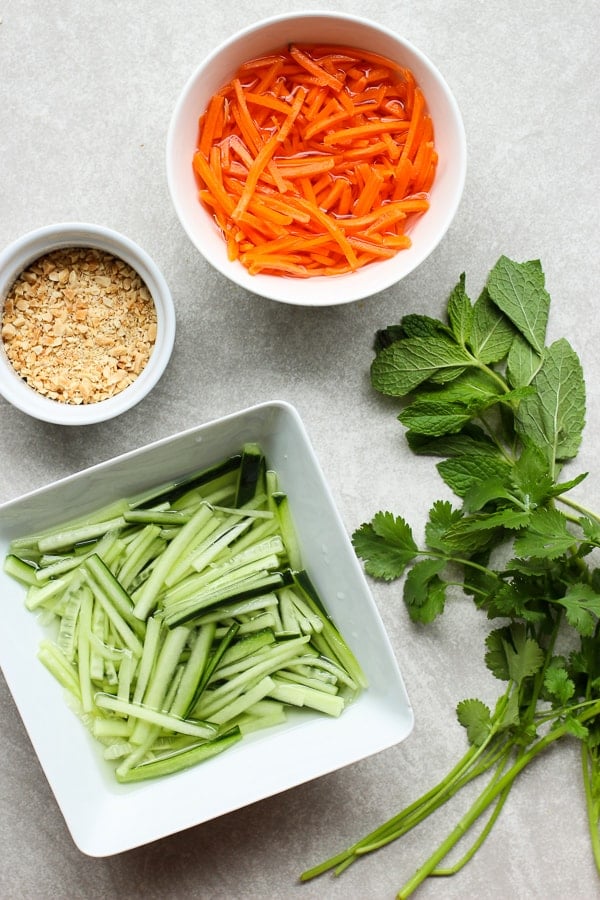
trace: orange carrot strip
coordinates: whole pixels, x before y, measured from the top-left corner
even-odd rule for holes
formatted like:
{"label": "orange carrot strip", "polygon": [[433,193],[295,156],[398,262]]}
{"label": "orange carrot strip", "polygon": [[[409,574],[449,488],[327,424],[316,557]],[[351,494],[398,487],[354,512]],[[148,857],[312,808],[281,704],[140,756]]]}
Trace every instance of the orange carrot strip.
{"label": "orange carrot strip", "polygon": [[383,179],[376,169],[371,168],[365,181],[364,188],[354,204],[353,211],[354,215],[361,216],[374,206],[380,194]]}
{"label": "orange carrot strip", "polygon": [[254,192],[257,183],[259,178],[274,154],[278,141],[278,135],[273,135],[261,148],[251,166],[248,172],[248,174],[242,195],[232,213],[232,219],[237,220],[246,209]]}
{"label": "orange carrot strip", "polygon": [[211,97],[208,105],[207,110],[201,121],[200,132],[200,139],[198,148],[207,158],[213,142],[221,137],[223,125],[223,119],[224,101],[222,96],[216,94]]}
{"label": "orange carrot strip", "polygon": [[415,138],[416,133],[424,107],[424,99],[420,90],[415,89],[413,107],[411,119],[402,153],[403,158],[412,159],[412,155]]}
{"label": "orange carrot strip", "polygon": [[357,261],[356,256],[348,240],[343,231],[330,216],[320,210],[318,206],[314,205],[304,198],[299,197],[296,201],[300,206],[308,211],[313,219],[325,228],[341,249],[349,264],[354,269],[357,265]]}
{"label": "orange carrot strip", "polygon": [[399,133],[408,129],[408,124],[397,120],[391,121],[381,121],[364,124],[340,130],[326,135],[323,141],[325,145],[330,145],[334,143],[348,143],[357,139],[380,134],[383,132],[395,132]]}
{"label": "orange carrot strip", "polygon": [[343,87],[342,82],[336,77],[332,75],[296,46],[292,45],[289,50],[290,54],[297,63],[318,79],[323,85],[331,88],[335,91],[341,91]]}
{"label": "orange carrot strip", "polygon": [[301,157],[290,159],[282,159],[277,161],[278,168],[283,177],[291,179],[302,177],[309,175],[317,175],[321,173],[330,171],[335,165],[335,161],[333,157]]}
{"label": "orange carrot strip", "polygon": [[200,152],[195,152],[193,159],[193,167],[195,172],[213,196],[217,204],[219,204],[229,217],[232,213],[234,208],[234,203],[224,189],[218,178],[214,174],[206,159]]}
{"label": "orange carrot strip", "polygon": [[280,112],[287,116],[291,108],[290,104],[275,97],[269,94],[262,94],[251,91],[246,91],[245,96],[246,102],[266,107],[273,110]]}
{"label": "orange carrot strip", "polygon": [[284,142],[291,130],[302,108],[307,94],[307,90],[301,86],[298,90],[294,98],[293,102],[284,122],[282,124],[277,137],[280,143]]}

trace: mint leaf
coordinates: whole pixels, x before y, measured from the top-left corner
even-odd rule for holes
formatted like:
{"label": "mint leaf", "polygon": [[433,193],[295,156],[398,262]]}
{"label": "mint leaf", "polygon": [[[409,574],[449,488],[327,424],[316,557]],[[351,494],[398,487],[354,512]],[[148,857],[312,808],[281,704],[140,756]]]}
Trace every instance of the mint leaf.
{"label": "mint leaf", "polygon": [[473,309],[470,300],[465,291],[465,274],[462,273],[459,281],[450,296],[448,303],[448,316],[452,331],[458,344],[465,346],[468,342],[470,337],[473,319]]}
{"label": "mint leaf", "polygon": [[472,361],[468,353],[449,338],[440,335],[427,338],[421,337],[409,338],[392,344],[381,351],[374,359],[371,368],[371,379],[373,387],[381,393],[389,396],[404,397],[434,374],[441,374],[447,380],[457,377]]}
{"label": "mint leaf", "polygon": [[575,456],[579,448],[585,420],[585,387],[582,369],[577,355],[565,339],[560,339],[544,351],[542,366],[531,383],[537,393],[526,397],[521,402],[515,415],[515,423],[518,433],[525,438],[530,438],[537,446],[545,448],[552,467],[556,461],[565,460]]}
{"label": "mint leaf", "polygon": [[514,388],[530,385],[541,365],[542,361],[540,353],[536,352],[528,341],[523,338],[521,334],[515,334],[507,359],[507,377],[510,385]]}
{"label": "mint leaf", "polygon": [[490,735],[492,727],[492,719],[490,710],[485,703],[477,699],[468,699],[460,702],[457,706],[457,714],[458,720],[466,729],[469,742],[475,746],[482,746]]}
{"label": "mint leaf", "polygon": [[394,517],[390,512],[379,512],[373,517],[372,522],[364,524],[352,534],[352,542],[358,556],[364,560],[366,571],[373,577],[388,580],[393,580],[400,577],[407,567],[418,554],[418,548],[414,541],[410,527],[402,517]]}
{"label": "mint leaf", "polygon": [[419,398],[407,407],[398,417],[404,426],[414,432],[429,436],[439,436],[449,433],[456,433],[471,419],[472,415],[462,404],[443,401],[424,400]]}
{"label": "mint leaf", "polygon": [[445,483],[460,497],[466,497],[468,493],[482,483],[495,478],[503,483],[510,472],[510,466],[498,455],[474,452],[451,458],[438,463],[437,468]]}
{"label": "mint leaf", "polygon": [[486,364],[500,361],[506,356],[512,344],[515,334],[514,329],[508,320],[492,303],[485,288],[473,306],[473,315],[469,345],[477,359]]}
{"label": "mint leaf", "polygon": [[539,260],[519,263],[502,256],[491,271],[487,283],[488,292],[495,305],[507,316],[536,351],[540,354],[544,347],[550,302],[550,298],[544,287],[545,280]]}
{"label": "mint leaf", "polygon": [[528,526],[515,540],[514,550],[517,556],[543,557],[553,559],[560,557],[571,549],[575,542],[574,536],[569,532],[567,520],[560,510],[541,508],[532,513]]}

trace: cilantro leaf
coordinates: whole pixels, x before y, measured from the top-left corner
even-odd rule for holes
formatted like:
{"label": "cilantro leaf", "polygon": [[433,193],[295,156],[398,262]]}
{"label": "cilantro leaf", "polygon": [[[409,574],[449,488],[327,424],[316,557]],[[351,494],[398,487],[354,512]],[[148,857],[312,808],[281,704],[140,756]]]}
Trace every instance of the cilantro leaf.
{"label": "cilantro leaf", "polygon": [[544,688],[545,696],[549,698],[554,705],[565,706],[572,699],[575,694],[576,689],[573,681],[568,674],[563,658],[554,658],[546,670],[544,678]]}
{"label": "cilantro leaf", "polygon": [[454,509],[448,501],[436,501],[429,512],[429,517],[425,529],[426,542],[428,547],[444,553],[450,550],[444,538],[448,530],[453,524],[461,519],[463,514],[460,510]]}
{"label": "cilantro leaf", "polygon": [[539,260],[517,263],[502,255],[488,276],[487,286],[488,292],[495,305],[510,319],[535,350],[540,354],[543,350],[549,312],[550,298],[544,287],[545,280]]}
{"label": "cilantro leaf", "polygon": [[581,634],[590,638],[594,633],[597,621],[600,617],[600,594],[587,584],[578,583],[570,585],[563,597],[559,598],[557,602],[564,607],[569,624]]}
{"label": "cilantro leaf", "polygon": [[418,554],[418,548],[414,541],[410,527],[402,517],[394,517],[390,512],[378,512],[369,523],[364,524],[352,534],[352,542],[358,556],[365,561],[365,569],[372,577],[388,580],[398,579]]}
{"label": "cilantro leaf", "polygon": [[457,716],[460,723],[467,731],[467,736],[470,743],[475,746],[482,746],[490,735],[492,727],[492,721],[491,712],[487,705],[480,700],[476,699],[468,699],[460,702],[457,706]]}
{"label": "cilantro leaf", "polygon": [[501,680],[513,680],[518,686],[525,678],[537,673],[543,665],[544,659],[544,654],[538,643],[532,638],[527,637],[525,627],[518,623],[514,623],[510,626],[494,630],[486,638],[486,664],[492,673]]}
{"label": "cilantro leaf", "polygon": [[416,622],[427,623],[432,621],[444,611],[446,584],[438,575],[445,567],[446,563],[444,559],[429,558],[415,563],[408,573],[404,585],[403,596],[412,620]]}

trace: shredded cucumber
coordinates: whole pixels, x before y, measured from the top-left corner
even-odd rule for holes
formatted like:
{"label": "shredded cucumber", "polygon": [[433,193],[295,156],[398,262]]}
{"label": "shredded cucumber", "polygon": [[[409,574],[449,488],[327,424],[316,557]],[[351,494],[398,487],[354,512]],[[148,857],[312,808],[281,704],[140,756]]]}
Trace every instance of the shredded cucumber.
{"label": "shredded cucumber", "polygon": [[41,640],[39,659],[67,692],[120,782],[134,782],[175,773],[216,755],[255,731],[280,726],[292,706],[335,717],[368,685],[360,665],[327,612],[303,564],[288,498],[257,444],[248,444],[236,455],[178,481],[156,487],[40,533],[13,540],[3,568],[24,586],[26,608],[54,619],[56,633]]}

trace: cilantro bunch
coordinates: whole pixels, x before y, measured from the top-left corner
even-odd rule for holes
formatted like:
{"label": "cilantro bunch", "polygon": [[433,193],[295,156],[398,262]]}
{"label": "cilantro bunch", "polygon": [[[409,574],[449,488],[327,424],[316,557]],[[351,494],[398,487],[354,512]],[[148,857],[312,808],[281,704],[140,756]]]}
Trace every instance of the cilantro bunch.
{"label": "cilantro bunch", "polygon": [[[353,545],[371,577],[388,581],[403,578],[403,597],[413,622],[428,623],[443,613],[449,586],[458,584],[494,624],[485,641],[485,664],[503,686],[493,709],[477,698],[459,702],[456,716],[465,729],[469,748],[455,767],[429,792],[348,849],[301,875],[304,881],[332,869],[338,874],[359,858],[402,836],[475,780],[480,793],[454,829],[397,894],[406,898],[430,875],[456,873],[469,861],[492,829],[517,775],[549,746],[564,740],[579,740],[592,852],[600,873],[600,568],[594,567],[594,551],[600,547],[600,517],[567,496],[587,475],[561,480],[562,467],[578,453],[585,419],[585,382],[578,356],[565,338],[545,345],[550,302],[540,261],[518,263],[502,256],[489,274],[486,285],[474,303],[467,295],[464,273],[448,299],[445,321],[414,313],[377,333],[370,379],[376,391],[403,401],[399,418],[412,451],[438,458],[437,471],[458,502],[437,501],[429,512],[421,547],[404,517],[380,511],[353,534]],[[473,834],[471,846],[455,865],[444,865],[445,859],[464,834]]]}

